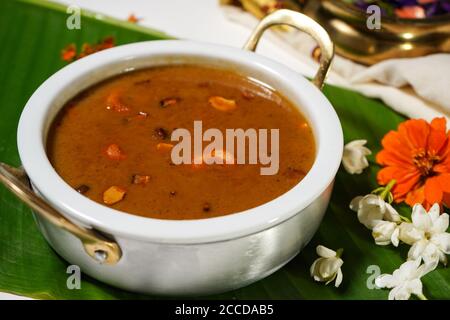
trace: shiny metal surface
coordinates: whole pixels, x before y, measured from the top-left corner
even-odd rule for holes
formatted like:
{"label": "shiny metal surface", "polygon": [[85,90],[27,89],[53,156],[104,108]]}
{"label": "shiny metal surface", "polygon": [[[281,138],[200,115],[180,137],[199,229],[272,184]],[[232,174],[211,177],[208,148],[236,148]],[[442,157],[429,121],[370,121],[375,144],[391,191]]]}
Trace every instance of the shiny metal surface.
{"label": "shiny metal surface", "polygon": [[304,32],[312,36],[317,42],[321,50],[319,69],[312,81],[320,90],[323,86],[327,75],[334,55],[334,45],[326,31],[317,23],[306,15],[291,10],[283,9],[282,10],[278,10],[262,19],[249,38],[243,48],[246,50],[255,51],[259,41],[265,30],[273,26],[280,25],[288,25]]}
{"label": "shiny metal surface", "polygon": [[10,166],[0,162],[0,181],[15,195],[37,213],[40,219],[44,219],[49,223],[72,234],[80,240],[86,253],[98,263],[113,264],[120,260],[121,252],[120,248],[115,242],[108,240],[93,230],[87,229],[74,224],[57,211],[31,190],[26,182],[27,178],[25,171]]}
{"label": "shiny metal surface", "polygon": [[441,52],[450,52],[450,16],[421,19],[403,19],[387,17],[381,17],[381,29],[368,29],[366,23],[368,15],[364,12],[353,7],[343,1],[331,0],[322,0],[320,1],[308,1],[302,12],[314,19],[324,27],[330,35],[336,45],[336,52],[340,55],[362,64],[371,65],[387,59],[416,57]]}
{"label": "shiny metal surface", "polygon": [[292,218],[264,231],[243,237],[225,241],[184,245],[176,245],[147,242],[130,238],[115,237],[124,253],[123,258],[115,266],[100,265],[83,253],[80,242],[69,233],[37,216],[40,228],[48,242],[61,256],[72,264],[80,266],[81,271],[99,280],[126,290],[150,294],[173,296],[199,296],[224,292],[242,287],[268,276],[290,261],[310,240],[319,226],[325,212],[333,186],[329,186],[325,192],[306,208]]}

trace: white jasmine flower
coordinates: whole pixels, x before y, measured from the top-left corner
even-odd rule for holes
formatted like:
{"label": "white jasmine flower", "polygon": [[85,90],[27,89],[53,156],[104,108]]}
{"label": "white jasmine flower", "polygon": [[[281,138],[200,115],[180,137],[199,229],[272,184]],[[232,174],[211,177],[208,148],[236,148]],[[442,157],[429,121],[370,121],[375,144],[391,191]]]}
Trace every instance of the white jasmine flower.
{"label": "white jasmine flower", "polygon": [[344,250],[340,249],[336,252],[321,245],[316,247],[316,252],[320,257],[311,265],[310,272],[311,275],[316,281],[329,283],[335,280],[335,287],[339,287],[341,283],[343,278],[343,274],[341,268],[344,262],[340,257],[343,251]]}
{"label": "white jasmine flower", "polygon": [[396,248],[399,243],[399,234],[400,230],[399,226],[396,222],[386,221],[380,221],[375,226],[372,231],[372,235],[377,245],[389,245],[391,242]]}
{"label": "white jasmine flower", "polygon": [[434,204],[428,212],[419,204],[413,206],[412,219],[412,223],[402,223],[399,236],[402,241],[408,244],[412,245],[408,253],[408,259],[411,260],[422,258],[426,264],[432,264],[439,261],[446,265],[447,261],[446,255],[450,253],[450,233],[445,232],[449,226],[449,215],[446,213],[440,214],[440,208],[438,204]]}
{"label": "white jasmine flower", "polygon": [[413,245],[415,242],[419,241],[424,238],[424,233],[423,231],[416,228],[415,228],[413,224],[408,222],[402,222],[400,226],[399,227],[400,231],[399,235],[399,239],[403,242],[409,245]]}
{"label": "white jasmine flower", "polygon": [[368,160],[367,160],[366,156],[371,154],[371,152],[368,148],[364,146],[367,142],[366,140],[355,140],[346,144],[344,147],[342,163],[346,171],[351,174],[360,174],[363,170],[369,166]]}
{"label": "white jasmine flower", "polygon": [[379,288],[390,288],[391,290],[389,294],[389,300],[408,300],[412,293],[421,299],[426,299],[422,291],[422,286],[421,277],[423,276],[435,268],[435,265],[421,264],[421,259],[417,260],[411,260],[407,261],[400,266],[399,269],[395,270],[392,275],[388,274],[383,274],[376,278],[375,283]]}
{"label": "white jasmine flower", "polygon": [[401,220],[400,216],[394,208],[388,203],[383,200],[380,196],[373,194],[368,195],[355,197],[351,202],[349,208],[357,212],[358,220],[363,224],[369,229],[373,229],[379,222],[383,220],[393,222],[400,222]]}

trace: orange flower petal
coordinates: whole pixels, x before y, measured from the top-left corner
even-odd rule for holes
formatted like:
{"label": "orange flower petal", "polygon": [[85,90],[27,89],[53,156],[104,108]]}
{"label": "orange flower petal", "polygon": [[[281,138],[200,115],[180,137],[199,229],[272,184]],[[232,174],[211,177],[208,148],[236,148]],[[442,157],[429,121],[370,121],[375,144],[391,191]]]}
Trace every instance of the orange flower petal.
{"label": "orange flower petal", "polygon": [[442,203],[443,193],[441,186],[437,177],[432,177],[428,179],[427,179],[425,183],[425,187],[424,191],[426,203],[427,202],[431,204],[438,203]]}
{"label": "orange flower petal", "polygon": [[377,154],[376,161],[381,165],[405,164],[409,163],[412,164],[412,159],[411,157],[412,151],[399,133],[395,131],[390,131],[384,136],[382,140],[382,144],[384,148],[381,152]]}
{"label": "orange flower petal", "polygon": [[425,120],[421,119],[411,119],[400,124],[398,128],[399,134],[405,138],[409,144],[410,148],[413,150],[421,149],[424,150],[427,148],[428,137],[430,132],[430,126]]}
{"label": "orange flower petal", "polygon": [[450,173],[445,173],[435,177],[438,180],[440,187],[441,188],[443,192],[450,193]]}
{"label": "orange flower petal", "polygon": [[413,206],[416,204],[422,204],[425,200],[424,187],[423,187],[416,189],[408,193],[407,198],[406,196],[405,202],[412,207]]}
{"label": "orange flower petal", "polygon": [[383,167],[378,173],[377,176],[378,183],[382,185],[386,185],[388,183],[393,179],[397,180],[397,184],[407,180],[414,177],[418,172],[415,168],[405,168],[394,166]]}
{"label": "orange flower petal", "polygon": [[432,129],[444,132],[444,134],[447,130],[446,129],[446,119],[443,117],[439,117],[441,118],[434,118],[431,122],[430,127],[431,125]]}
{"label": "orange flower petal", "polygon": [[404,199],[405,197],[411,190],[416,189],[416,185],[419,183],[420,179],[421,176],[419,172],[414,172],[416,173],[406,175],[403,179],[398,180],[392,191],[395,199],[402,198]]}
{"label": "orange flower petal", "polygon": [[414,166],[411,160],[412,158],[409,156],[399,156],[398,154],[385,149],[379,152],[376,156],[376,162],[381,165],[390,166],[409,166],[414,167]]}
{"label": "orange flower petal", "polygon": [[377,180],[380,185],[385,185],[387,184],[393,179],[394,175],[397,175],[398,169],[397,167],[385,167],[380,170],[377,175]]}
{"label": "orange flower petal", "polygon": [[438,173],[445,173],[450,172],[450,164],[446,163],[439,163],[433,167],[433,172]]}
{"label": "orange flower petal", "polygon": [[445,207],[450,208],[450,193],[444,193],[443,198],[443,203]]}
{"label": "orange flower petal", "polygon": [[444,148],[448,141],[446,130],[446,122],[445,118],[434,118],[431,123],[431,130],[428,141],[428,151],[432,154],[439,154],[448,148]]}

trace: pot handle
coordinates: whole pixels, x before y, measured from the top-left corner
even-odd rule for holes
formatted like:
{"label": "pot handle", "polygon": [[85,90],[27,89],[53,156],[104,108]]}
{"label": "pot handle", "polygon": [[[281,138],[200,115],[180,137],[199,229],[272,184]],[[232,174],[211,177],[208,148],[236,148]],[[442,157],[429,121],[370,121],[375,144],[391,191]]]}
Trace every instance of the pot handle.
{"label": "pot handle", "polygon": [[85,228],[78,226],[67,219],[41,198],[34,193],[28,185],[28,179],[24,169],[15,168],[0,162],[0,181],[15,195],[32,209],[37,214],[43,219],[57,227],[66,230],[80,240],[87,254],[98,262],[111,265],[115,264],[120,260],[122,253],[120,248],[117,243],[106,238],[94,230]]}
{"label": "pot handle", "polygon": [[254,30],[244,46],[243,49],[253,51],[255,51],[259,41],[266,29],[275,25],[288,25],[306,33],[313,37],[317,42],[321,50],[320,66],[312,82],[320,89],[322,89],[323,85],[331,64],[334,54],[334,45],[325,29],[312,19],[305,15],[298,12],[286,9],[280,9],[270,14],[263,18]]}

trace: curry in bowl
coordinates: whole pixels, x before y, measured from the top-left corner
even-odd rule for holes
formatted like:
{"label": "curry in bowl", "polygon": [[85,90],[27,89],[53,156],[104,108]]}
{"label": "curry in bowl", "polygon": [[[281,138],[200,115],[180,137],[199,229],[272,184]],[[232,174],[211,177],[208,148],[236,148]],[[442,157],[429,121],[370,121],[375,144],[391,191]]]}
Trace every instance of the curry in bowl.
{"label": "curry in bowl", "polygon": [[[293,104],[272,88],[256,80],[238,74],[233,71],[194,65],[175,65],[149,68],[126,73],[104,81],[82,92],[66,103],[52,124],[47,141],[47,153],[51,163],[59,175],[73,188],[94,201],[124,212],[146,217],[175,220],[208,218],[235,213],[259,206],[280,196],[300,182],[312,166],[315,158],[315,143],[311,128],[304,117]],[[200,120],[204,131],[214,127],[224,133],[228,128],[253,129],[279,129],[279,166],[275,174],[261,175],[261,163],[228,164],[227,158],[235,156],[225,151],[213,155],[224,159],[223,164],[208,164],[196,161],[190,164],[175,164],[171,156],[173,149],[177,143],[171,140],[171,133],[180,128],[186,128],[195,137],[195,124]],[[245,157],[250,158],[247,147]],[[203,147],[209,143],[202,141]]]}

